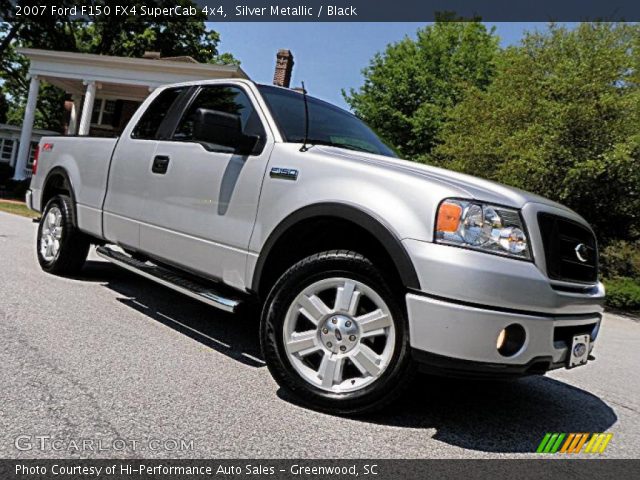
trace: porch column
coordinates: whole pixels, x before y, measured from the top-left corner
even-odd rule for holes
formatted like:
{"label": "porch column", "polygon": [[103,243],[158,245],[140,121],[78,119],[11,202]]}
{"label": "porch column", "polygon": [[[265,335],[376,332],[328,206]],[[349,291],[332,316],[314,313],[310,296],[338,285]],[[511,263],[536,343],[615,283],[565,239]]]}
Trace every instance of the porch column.
{"label": "porch column", "polygon": [[96,91],[96,81],[85,81],[86,89],[79,128],[78,131],[78,135],[87,135],[89,134],[91,118],[93,110],[94,103]]}
{"label": "porch column", "polygon": [[19,140],[16,138],[12,138],[12,148],[10,160],[10,167],[14,167],[16,162],[16,157],[17,149],[19,144]]}
{"label": "porch column", "polygon": [[25,170],[27,165],[30,150],[32,133],[40,82],[39,78],[34,75],[31,78],[20,138],[20,143],[16,160],[13,180],[22,180],[26,178]]}
{"label": "porch column", "polygon": [[80,98],[75,94],[71,96],[71,102],[72,102],[70,114],[70,119],[67,131],[67,135],[75,135],[77,131],[78,121],[79,106]]}

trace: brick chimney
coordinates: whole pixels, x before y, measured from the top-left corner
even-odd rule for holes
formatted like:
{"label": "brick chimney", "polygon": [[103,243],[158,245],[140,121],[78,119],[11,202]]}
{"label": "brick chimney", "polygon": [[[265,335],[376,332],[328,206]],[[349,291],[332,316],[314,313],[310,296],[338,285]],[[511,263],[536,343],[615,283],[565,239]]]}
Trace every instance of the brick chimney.
{"label": "brick chimney", "polygon": [[273,80],[273,84],[282,87],[289,88],[294,61],[293,55],[289,49],[280,49],[277,54],[276,66]]}

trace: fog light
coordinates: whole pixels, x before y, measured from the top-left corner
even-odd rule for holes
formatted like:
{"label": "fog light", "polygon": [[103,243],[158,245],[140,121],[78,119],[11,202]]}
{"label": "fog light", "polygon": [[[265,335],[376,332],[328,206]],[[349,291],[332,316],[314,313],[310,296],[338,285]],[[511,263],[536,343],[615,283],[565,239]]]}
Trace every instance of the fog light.
{"label": "fog light", "polygon": [[518,353],[524,345],[526,338],[526,333],[523,327],[517,324],[511,324],[505,328],[499,333],[496,344],[496,348],[501,355],[506,357],[510,357]]}

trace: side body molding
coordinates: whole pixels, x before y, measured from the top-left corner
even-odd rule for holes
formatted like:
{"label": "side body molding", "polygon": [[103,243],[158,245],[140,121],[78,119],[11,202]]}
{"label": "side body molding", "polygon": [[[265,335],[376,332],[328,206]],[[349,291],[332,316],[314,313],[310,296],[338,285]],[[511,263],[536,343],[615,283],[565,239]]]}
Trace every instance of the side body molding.
{"label": "side body molding", "polygon": [[310,218],[331,217],[349,221],[363,228],[376,238],[386,250],[393,261],[405,287],[420,290],[420,283],[415,268],[406,250],[402,244],[401,239],[397,237],[384,221],[358,207],[347,204],[334,202],[328,202],[310,205],[295,211],[281,221],[268,237],[262,248],[253,274],[252,285],[252,290],[258,292],[265,265],[271,251],[278,241],[288,230],[299,222]]}

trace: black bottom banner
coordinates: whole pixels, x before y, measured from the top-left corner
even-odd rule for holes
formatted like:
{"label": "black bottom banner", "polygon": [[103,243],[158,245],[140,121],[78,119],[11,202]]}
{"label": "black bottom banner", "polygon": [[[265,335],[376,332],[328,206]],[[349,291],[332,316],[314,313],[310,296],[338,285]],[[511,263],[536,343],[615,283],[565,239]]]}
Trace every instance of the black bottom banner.
{"label": "black bottom banner", "polygon": [[27,459],[23,460],[0,460],[0,480],[25,479],[58,479],[62,480],[99,478],[104,479],[207,479],[216,477],[231,479],[247,478],[258,479],[298,479],[357,478],[381,480],[442,479],[543,479],[584,478],[594,479],[609,478],[632,478],[640,469],[640,460],[603,460],[595,459],[563,460],[559,459],[527,460],[512,459],[506,460],[334,460],[144,460],[77,459],[44,460]]}

